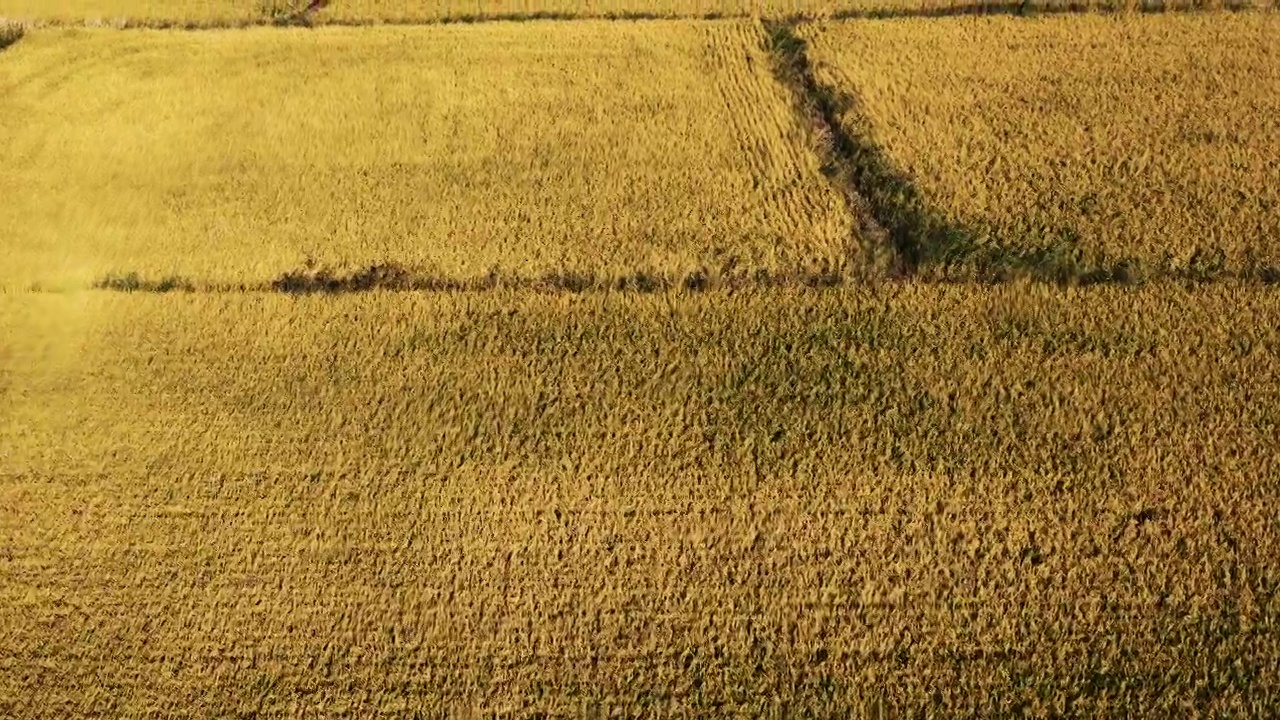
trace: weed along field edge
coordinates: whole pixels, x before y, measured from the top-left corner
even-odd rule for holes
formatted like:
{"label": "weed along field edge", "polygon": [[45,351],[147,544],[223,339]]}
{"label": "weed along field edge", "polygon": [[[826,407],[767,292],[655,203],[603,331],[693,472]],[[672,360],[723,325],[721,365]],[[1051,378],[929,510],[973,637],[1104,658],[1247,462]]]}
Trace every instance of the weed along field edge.
{"label": "weed along field edge", "polygon": [[[0,717],[798,717],[1267,717],[1280,699],[1280,229],[1276,197],[1280,37],[1274,12],[1036,14],[970,18],[971,6],[905,8],[893,19],[866,18],[878,6],[829,2],[567,2],[321,3],[271,19],[269,3],[0,2],[0,88]],[[480,22],[504,13],[546,22]]]}

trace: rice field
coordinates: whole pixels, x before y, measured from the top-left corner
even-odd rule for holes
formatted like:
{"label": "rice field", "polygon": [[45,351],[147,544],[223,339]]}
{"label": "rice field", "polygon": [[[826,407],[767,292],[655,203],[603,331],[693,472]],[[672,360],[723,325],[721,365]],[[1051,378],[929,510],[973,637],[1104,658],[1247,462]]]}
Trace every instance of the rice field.
{"label": "rice field", "polygon": [[1276,429],[1280,404],[1280,294],[1238,287],[1074,290],[903,285],[868,291],[710,293],[701,295],[371,294],[295,299],[278,295],[20,294],[3,297],[3,330],[16,341],[0,359],[4,390],[0,583],[0,713],[17,717],[201,713],[274,717],[473,712],[770,714],[874,712],[951,715],[1184,713],[1262,715],[1280,699]]}
{"label": "rice field", "polygon": [[[505,18],[516,19],[549,18],[716,18],[720,17],[825,18],[879,14],[944,14],[958,11],[1017,8],[1023,4],[1012,0],[331,0],[305,14],[310,23],[326,24],[435,23]],[[0,0],[0,18],[35,25],[57,25],[189,27],[236,26],[284,21],[311,5],[305,0]],[[1119,10],[1135,8],[1165,9],[1274,8],[1275,0],[1033,0],[1029,5],[1047,10],[1086,9]]]}
{"label": "rice field", "polygon": [[[756,14],[789,14],[805,12],[831,12],[852,4],[847,0],[332,0],[313,14],[318,22],[378,22],[460,20],[493,17],[524,17],[549,16],[572,17],[644,16],[670,17],[745,16]],[[70,22],[141,23],[164,21],[195,24],[246,23],[271,19],[273,12],[285,12],[305,7],[310,3],[295,0],[4,0],[0,4],[0,16],[37,22],[66,23]]]}
{"label": "rice field", "polygon": [[[307,15],[316,23],[362,24],[463,21],[491,18],[581,18],[626,17],[644,18],[783,17],[799,15],[823,16],[868,9],[913,9],[951,6],[934,0],[333,0]],[[36,24],[174,25],[209,26],[254,24],[280,19],[310,4],[299,0],[4,0],[0,2],[0,17]]]}
{"label": "rice field", "polygon": [[252,29],[197,32],[35,30],[5,53],[0,64],[0,226],[9,228],[0,286],[74,288],[121,276],[196,285],[261,284],[308,263],[339,269],[394,262],[424,275],[464,281],[496,274],[530,279],[554,273],[609,280],[640,275],[681,280],[691,273],[781,273],[843,266],[856,243],[843,198],[822,176],[810,136],[772,76],[759,25],[744,20],[701,24],[673,21],[648,23],[492,24],[411,28]]}
{"label": "rice field", "polygon": [[[444,23],[414,27],[75,28],[92,12],[129,12],[151,24],[254,25],[242,4],[0,2],[0,17],[44,11],[0,56],[0,718],[159,717],[1268,717],[1280,703],[1280,316],[1275,16],[1263,13],[1102,17],[780,21],[767,0],[753,18]],[[327,7],[316,24],[398,19],[373,0]],[[482,13],[559,11],[551,0],[484,2]],[[576,5],[586,15],[631,12],[642,0]],[[456,20],[463,4],[403,5]],[[653,14],[704,12],[652,0]]]}
{"label": "rice field", "polygon": [[1033,19],[993,18],[808,24],[799,28],[819,83],[845,96],[839,120],[867,156],[891,169],[918,197],[918,207],[887,196],[881,204],[900,204],[902,214],[924,213],[944,228],[943,239],[919,253],[938,264],[997,264],[1011,259],[1055,264],[1125,276],[1177,272],[1194,276],[1276,274],[1280,263],[1280,177],[1280,17],[1272,12],[1204,15],[1078,16]]}

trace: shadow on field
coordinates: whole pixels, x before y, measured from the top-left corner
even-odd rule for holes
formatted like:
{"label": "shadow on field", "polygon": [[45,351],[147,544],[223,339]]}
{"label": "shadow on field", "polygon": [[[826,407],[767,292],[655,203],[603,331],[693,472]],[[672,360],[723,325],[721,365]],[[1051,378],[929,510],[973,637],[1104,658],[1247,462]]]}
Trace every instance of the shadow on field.
{"label": "shadow on field", "polygon": [[189,279],[178,276],[168,276],[158,279],[152,279],[146,278],[136,272],[109,274],[100,279],[93,284],[94,289],[122,292],[140,292],[157,293],[180,292],[191,292],[210,289],[201,287]]}
{"label": "shadow on field", "polygon": [[[1280,269],[1251,262],[1242,269],[1229,269],[1222,252],[1198,252],[1182,265],[1169,258],[1157,263],[1144,263],[1133,257],[1098,260],[1086,257],[1078,244],[1079,232],[1073,227],[1053,228],[1036,238],[1022,237],[1017,248],[991,238],[930,205],[910,174],[901,169],[875,139],[871,123],[855,95],[823,85],[814,76],[806,41],[795,33],[796,21],[766,23],[769,48],[775,59],[775,74],[791,91],[798,109],[824,141],[818,149],[827,177],[843,191],[858,217],[863,235],[892,254],[891,276],[907,276],[927,281],[999,283],[1021,278],[1071,285],[1122,284],[1159,279],[1205,282],[1226,278],[1274,285],[1280,278]],[[971,14],[1021,7],[1014,4],[967,8],[921,10],[922,15]],[[863,248],[874,257],[877,248]]]}
{"label": "shadow on field", "polygon": [[899,274],[935,276],[942,269],[941,279],[954,277],[956,269],[967,268],[972,280],[1001,281],[1017,275],[1061,282],[1094,282],[1127,279],[1123,268],[1086,268],[1070,247],[1060,243],[1047,244],[1043,249],[1021,254],[980,244],[976,231],[952,220],[930,206],[910,176],[899,168],[874,138],[870,123],[852,94],[820,84],[814,76],[806,41],[796,34],[794,23],[771,23],[767,26],[770,49],[776,59],[775,70],[780,80],[789,87],[810,122],[820,125],[819,135],[828,139],[828,146],[820,149],[829,176],[849,196],[858,196],[881,228],[894,256],[893,266]]}
{"label": "shadow on field", "polygon": [[[692,293],[771,289],[822,289],[863,285],[870,279],[866,273],[848,268],[820,268],[782,272],[735,272],[707,266],[684,275],[668,275],[644,271],[609,274],[558,270],[531,277],[494,271],[479,276],[459,277],[412,269],[398,263],[379,263],[347,271],[307,265],[265,282],[232,283],[204,281],[173,275],[151,278],[136,272],[106,275],[92,284],[93,289],[127,293],[280,293],[290,295],[334,295],[369,292],[469,293],[514,290],[553,294],[577,294],[611,292],[642,294],[674,292]],[[1268,285],[1280,284],[1280,271],[1272,267],[1236,272],[1223,270],[1219,266],[1176,268],[1163,274],[1126,277],[1095,274],[1073,274],[1060,266],[1036,265],[1024,255],[1015,257],[1027,264],[1023,270],[1011,263],[1001,268],[992,263],[974,269],[961,266],[917,266],[913,272],[899,271],[898,278],[943,283],[974,281],[992,283],[1027,276],[1069,284],[1081,284],[1169,279],[1196,284],[1231,279]]]}
{"label": "shadow on field", "polygon": [[93,289],[120,292],[152,293],[203,292],[274,292],[292,295],[341,294],[379,291],[449,293],[519,290],[560,294],[565,293],[618,292],[644,294],[675,291],[694,292],[770,288],[804,288],[819,289],[843,285],[848,280],[839,268],[815,268],[782,272],[759,270],[747,272],[721,267],[704,266],[686,274],[668,274],[646,271],[605,274],[569,270],[553,271],[534,276],[526,276],[494,270],[480,276],[460,277],[416,269],[394,262],[374,264],[352,270],[339,270],[307,262],[300,268],[288,271],[267,282],[231,283],[206,282],[173,275],[154,278],[135,272],[108,274],[92,284]]}
{"label": "shadow on field", "polygon": [[0,23],[0,52],[15,44],[24,37],[25,33],[24,27],[18,24]]}
{"label": "shadow on field", "polygon": [[396,263],[380,263],[344,273],[309,263],[302,268],[284,273],[263,289],[290,294],[335,294],[372,291],[469,292],[505,289],[565,293],[599,292],[604,291],[651,293],[681,290],[695,292],[711,290],[768,287],[827,287],[842,284],[843,276],[835,269],[818,269],[783,273],[759,271],[749,273],[704,267],[682,276],[643,271],[609,274],[573,271],[554,271],[535,276],[522,276],[493,270],[480,277],[461,278],[414,270]]}

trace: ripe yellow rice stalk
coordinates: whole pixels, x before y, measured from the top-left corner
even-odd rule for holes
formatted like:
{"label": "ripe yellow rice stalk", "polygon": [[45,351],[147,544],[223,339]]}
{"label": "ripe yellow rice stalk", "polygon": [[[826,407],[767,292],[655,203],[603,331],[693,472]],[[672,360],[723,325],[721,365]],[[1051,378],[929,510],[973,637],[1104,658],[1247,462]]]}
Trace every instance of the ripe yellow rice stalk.
{"label": "ripe yellow rice stalk", "polygon": [[703,268],[778,272],[843,263],[852,239],[852,224],[839,193],[823,178],[805,126],[792,111],[790,95],[773,80],[759,25],[749,21],[589,23],[505,23],[407,28],[254,29],[195,32],[36,29],[0,58],[0,226],[5,228],[0,286],[77,286],[114,274],[182,277],[196,283],[261,283],[311,260],[335,268],[393,262],[447,278],[572,273],[609,277],[634,273],[679,277]]}
{"label": "ripe yellow rice stalk", "polygon": [[[307,0],[0,0],[0,17],[32,24],[78,24],[124,26],[226,26],[263,23],[304,16],[312,23],[400,23],[458,21],[500,18],[620,18],[793,17],[826,18],[879,12],[944,13],[965,9],[1008,9],[1022,6],[1017,0],[328,0],[313,4]],[[1050,9],[1126,9],[1143,7],[1157,9],[1274,6],[1274,0],[1032,0],[1031,6]]]}
{"label": "ripe yellow rice stalk", "polygon": [[1263,715],[1280,700],[1280,538],[1275,440],[1280,414],[1280,302],[1275,291],[1219,285],[1193,292],[1171,286],[1064,292],[1038,285],[987,288],[903,285],[863,292],[552,296],[532,294],[370,294],[296,299],[272,294],[136,295],[93,293],[0,295],[0,711],[18,718],[199,712],[213,716],[453,715],[523,707],[524,714],[678,709],[763,716],[782,706],[844,716],[849,708],[881,707],[894,716],[1010,716],[1017,710],[1111,716],[1164,714]]}
{"label": "ripe yellow rice stalk", "polygon": [[[404,22],[476,19],[499,17],[589,17],[646,16],[668,17],[825,15],[870,6],[924,7],[936,0],[329,0],[308,14],[317,22]],[[307,0],[0,0],[0,17],[34,23],[151,24],[231,25],[257,22],[285,16],[311,5]]]}
{"label": "ripe yellow rice stalk", "polygon": [[[573,16],[584,17],[625,16],[700,17],[710,15],[790,14],[800,12],[829,12],[850,4],[841,0],[328,0],[311,12],[318,21],[425,21],[495,17]],[[36,22],[97,22],[154,23],[160,21],[201,24],[244,23],[306,8],[312,4],[306,0],[0,0],[0,16]]]}
{"label": "ripe yellow rice stalk", "polygon": [[1095,267],[1178,272],[1193,275],[1273,273],[1280,264],[1280,94],[1280,15],[1261,13],[1180,16],[1008,18],[830,23],[802,26],[819,82],[856,97],[843,114],[844,126],[870,150],[886,157],[917,188],[929,207],[969,238],[966,242],[935,249],[943,261],[967,254],[994,259],[1010,255]]}

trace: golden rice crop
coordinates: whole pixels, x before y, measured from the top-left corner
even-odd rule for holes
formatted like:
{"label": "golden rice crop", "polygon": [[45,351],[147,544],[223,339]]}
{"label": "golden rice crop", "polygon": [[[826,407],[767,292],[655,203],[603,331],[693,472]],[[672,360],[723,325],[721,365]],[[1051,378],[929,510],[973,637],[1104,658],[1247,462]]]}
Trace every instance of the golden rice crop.
{"label": "golden rice crop", "polygon": [[758,25],[748,21],[659,23],[534,23],[398,28],[252,29],[193,33],[95,30],[36,30],[0,57],[0,227],[5,227],[0,285],[84,285],[108,275],[178,276],[196,283],[263,282],[310,260],[335,268],[394,262],[448,278],[575,273],[606,277],[631,273],[682,276],[704,267],[776,271],[843,263],[853,228],[839,193],[823,178],[804,126],[792,111],[788,94],[773,79]]}
{"label": "golden rice crop", "polygon": [[[715,15],[787,14],[801,12],[831,12],[853,3],[842,0],[331,0],[313,16],[319,21],[424,21],[505,16],[519,17],[544,15],[590,17],[629,15],[673,17],[696,17]],[[311,3],[301,0],[0,0],[0,16],[37,22],[103,22],[144,23],[162,21],[199,24],[244,23],[307,7]]]}
{"label": "golden rice crop", "polygon": [[571,296],[527,293],[383,294],[295,298],[272,294],[134,295],[97,293],[0,295],[0,716],[32,718],[95,715],[325,716],[681,712],[722,715],[1048,716],[1265,715],[1280,702],[1280,534],[1276,435],[1280,414],[1280,294],[1230,285],[1073,290],[1031,286],[984,288],[903,284],[858,291]]}
{"label": "golden rice crop", "polygon": [[1243,13],[1220,15],[963,19],[814,24],[801,27],[819,82],[854,96],[843,114],[844,126],[865,145],[864,152],[883,155],[919,192],[925,204],[953,229],[951,246],[930,248],[936,259],[947,261],[976,257],[1047,261],[1122,272],[1173,271],[1195,275],[1275,273],[1280,261],[1280,99],[1280,15]]}
{"label": "golden rice crop", "polygon": [[[790,17],[799,15],[818,18],[880,12],[928,13],[967,8],[1007,8],[1021,6],[1016,0],[332,0],[306,14],[311,23],[428,22],[493,18],[579,17],[657,17],[676,18],[734,16]],[[8,18],[34,24],[55,24],[195,26],[240,25],[286,19],[312,4],[304,0],[0,0],[0,19]],[[1206,8],[1274,5],[1274,0],[1032,0],[1031,5],[1047,8]]]}
{"label": "golden rice crop", "polygon": [[[542,16],[590,18],[628,16],[678,18],[728,16],[789,16],[799,14],[823,16],[860,9],[883,7],[916,8],[942,6],[937,0],[331,0],[308,15],[316,23],[426,22],[500,17],[529,18]],[[0,17],[38,24],[84,23],[126,25],[230,25],[254,23],[288,16],[311,4],[306,0],[0,0]]]}

